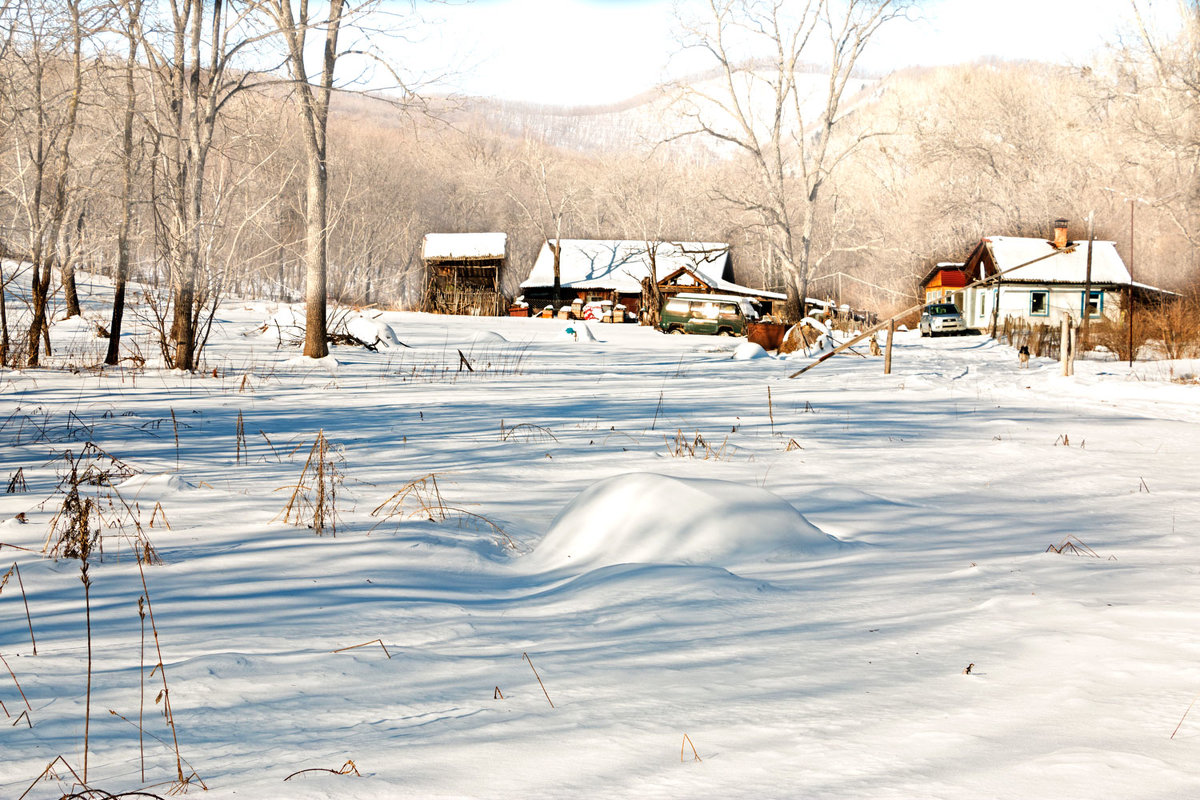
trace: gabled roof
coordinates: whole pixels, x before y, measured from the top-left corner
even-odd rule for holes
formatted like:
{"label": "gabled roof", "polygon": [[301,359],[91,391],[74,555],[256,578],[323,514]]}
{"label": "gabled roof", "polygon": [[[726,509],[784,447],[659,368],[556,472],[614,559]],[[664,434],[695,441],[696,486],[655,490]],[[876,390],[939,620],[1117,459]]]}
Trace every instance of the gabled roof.
{"label": "gabled roof", "polygon": [[[985,238],[968,259],[971,280],[981,278],[980,261],[988,262],[987,276],[1056,252],[1052,242],[1039,238],[994,236]],[[1049,258],[1007,273],[1000,279],[1004,282],[1025,282],[1071,284],[1084,284],[1087,276],[1087,260],[1088,242],[1077,241]],[[1093,241],[1092,246],[1091,282],[1095,284],[1109,284],[1128,285],[1132,278],[1116,250],[1115,243],[1110,241]],[[982,259],[982,250],[990,243],[991,259]]]}
{"label": "gabled roof", "polygon": [[488,258],[504,258],[506,253],[507,233],[488,232],[486,233],[430,233],[425,235],[423,245],[423,258],[438,260]]}
{"label": "gabled roof", "polygon": [[940,262],[930,270],[920,283],[922,287],[926,286],[941,272],[963,272],[965,265],[963,262]]}
{"label": "gabled roof", "polygon": [[786,295],[779,293],[748,287],[730,281],[708,277],[694,267],[682,266],[659,280],[659,284],[672,283],[676,286],[698,286],[702,284],[713,290],[741,296],[749,296],[769,300],[786,300]]}
{"label": "gabled roof", "polygon": [[[616,290],[625,293],[641,292],[641,281],[650,275],[650,260],[646,241],[637,240],[598,240],[564,239],[561,246],[560,265],[560,283],[563,288]],[[685,266],[702,276],[708,285],[719,286],[722,281],[731,281],[732,271],[728,244],[699,242],[661,242],[655,250],[656,281]],[[548,240],[542,247],[528,278],[520,284],[522,289],[538,288],[554,286],[552,240]]]}

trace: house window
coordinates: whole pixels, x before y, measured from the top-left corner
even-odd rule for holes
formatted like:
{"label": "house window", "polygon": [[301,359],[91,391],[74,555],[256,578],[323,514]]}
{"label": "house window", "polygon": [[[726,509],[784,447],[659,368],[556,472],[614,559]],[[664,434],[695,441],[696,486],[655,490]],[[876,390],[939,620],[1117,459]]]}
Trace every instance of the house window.
{"label": "house window", "polygon": [[1049,310],[1048,295],[1048,291],[1031,291],[1030,296],[1030,316],[1048,316]]}
{"label": "house window", "polygon": [[[1089,295],[1086,312],[1089,317],[1095,318],[1101,316],[1103,303],[1103,291],[1092,291]],[[1080,312],[1083,313],[1082,307]]]}

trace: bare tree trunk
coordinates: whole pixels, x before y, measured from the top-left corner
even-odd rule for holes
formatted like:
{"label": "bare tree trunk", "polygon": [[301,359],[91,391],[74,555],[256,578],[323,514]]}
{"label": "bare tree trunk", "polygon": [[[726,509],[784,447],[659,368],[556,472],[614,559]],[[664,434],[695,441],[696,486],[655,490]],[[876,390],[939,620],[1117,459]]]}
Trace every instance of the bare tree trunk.
{"label": "bare tree trunk", "polygon": [[[292,8],[292,0],[269,0],[267,7],[272,20],[286,47],[288,67],[300,101],[301,117],[304,128],[304,147],[307,171],[305,245],[306,315],[304,355],[313,358],[323,358],[329,354],[327,324],[328,180],[327,141],[329,106],[338,55],[338,39],[346,11],[345,0],[330,0],[327,19],[310,20],[308,0],[301,0],[296,10]],[[325,34],[321,72],[315,84],[309,80],[306,57],[306,39],[309,28],[324,28]]]}
{"label": "bare tree trunk", "polygon": [[[82,33],[80,0],[68,0],[67,5],[71,19],[72,59],[72,86],[61,131],[58,135],[56,169],[50,201],[51,209],[44,225],[35,225],[31,280],[32,319],[29,335],[28,367],[39,366],[39,340],[45,340],[47,355],[50,351],[48,309],[52,270],[57,258],[57,243],[67,208],[68,192],[68,174],[71,163],[70,147],[75,132],[82,89]],[[39,185],[48,157],[45,151],[47,101],[43,89],[45,66],[42,54],[37,54],[37,100]],[[41,185],[35,189],[35,202],[40,205]],[[40,209],[34,212],[40,223]]]}
{"label": "bare tree trunk", "polygon": [[[328,182],[325,167],[324,148],[319,152],[308,153],[310,171],[308,175],[305,242],[306,286],[306,326],[304,355],[313,358],[322,358],[329,355],[327,323],[327,199]],[[321,139],[324,139],[324,122],[321,128]]]}
{"label": "bare tree trunk", "polygon": [[75,228],[76,234],[73,247],[68,240],[63,250],[63,256],[61,260],[61,272],[67,318],[78,316],[82,314],[79,300],[75,275],[75,259],[81,248],[82,234],[85,216],[84,212],[80,211]]}
{"label": "bare tree trunk", "polygon": [[125,7],[129,16],[128,41],[128,53],[124,70],[125,105],[122,124],[121,154],[122,172],[121,217],[117,238],[117,261],[114,279],[114,295],[108,345],[105,361],[107,365],[117,365],[120,359],[119,350],[123,323],[126,289],[130,266],[130,240],[132,217],[134,167],[133,154],[133,130],[136,107],[136,95],[134,77],[137,62],[138,40],[135,31],[141,18],[142,0],[130,0]]}

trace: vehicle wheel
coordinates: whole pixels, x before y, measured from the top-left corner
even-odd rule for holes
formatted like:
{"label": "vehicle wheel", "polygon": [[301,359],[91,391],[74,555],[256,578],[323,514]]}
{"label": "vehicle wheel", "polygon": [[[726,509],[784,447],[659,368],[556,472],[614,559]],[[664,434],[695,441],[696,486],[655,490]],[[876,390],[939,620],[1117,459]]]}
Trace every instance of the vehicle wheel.
{"label": "vehicle wheel", "polygon": [[682,328],[676,327],[671,329],[670,333],[674,335],[683,335],[684,331]]}
{"label": "vehicle wheel", "polygon": [[731,337],[734,335],[732,331],[728,329],[722,329],[718,332],[718,336]]}

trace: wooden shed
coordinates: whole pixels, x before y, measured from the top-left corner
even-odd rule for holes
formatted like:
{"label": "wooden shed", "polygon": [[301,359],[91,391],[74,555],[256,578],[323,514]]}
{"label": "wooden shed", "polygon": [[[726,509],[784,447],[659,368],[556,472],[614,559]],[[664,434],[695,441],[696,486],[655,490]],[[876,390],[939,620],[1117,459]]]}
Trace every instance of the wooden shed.
{"label": "wooden shed", "polygon": [[449,314],[483,316],[497,316],[506,313],[507,304],[500,287],[507,260],[507,234],[490,232],[486,233],[431,233],[424,236],[423,255],[426,277],[422,308],[426,312]]}

